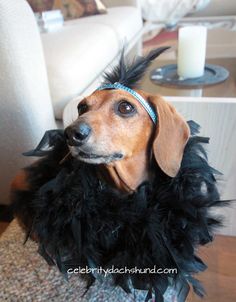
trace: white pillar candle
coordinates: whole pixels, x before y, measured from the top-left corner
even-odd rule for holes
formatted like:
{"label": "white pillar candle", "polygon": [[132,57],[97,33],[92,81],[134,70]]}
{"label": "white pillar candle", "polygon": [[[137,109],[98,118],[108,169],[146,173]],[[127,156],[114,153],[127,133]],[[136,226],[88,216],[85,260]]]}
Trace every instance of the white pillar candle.
{"label": "white pillar candle", "polygon": [[185,78],[195,78],[203,76],[205,63],[206,49],[207,29],[203,26],[187,26],[179,29],[178,40],[178,53],[177,72],[180,77]]}

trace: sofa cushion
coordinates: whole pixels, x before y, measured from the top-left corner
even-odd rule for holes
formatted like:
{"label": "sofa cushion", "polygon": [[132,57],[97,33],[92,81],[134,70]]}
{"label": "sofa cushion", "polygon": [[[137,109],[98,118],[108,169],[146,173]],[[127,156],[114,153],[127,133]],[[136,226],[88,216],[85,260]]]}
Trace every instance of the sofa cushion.
{"label": "sofa cushion", "polygon": [[56,118],[60,119],[62,115],[62,111],[67,102],[86,88],[99,74],[114,57],[117,53],[119,49],[119,44],[114,34],[113,30],[106,26],[97,24],[95,28],[94,24],[79,24],[77,25],[71,25],[65,26],[62,30],[48,35],[48,34],[42,36],[45,53],[45,58],[47,67],[50,90],[55,114]]}
{"label": "sofa cushion", "polygon": [[142,26],[142,18],[140,12],[137,8],[133,7],[115,7],[108,9],[108,14],[106,14],[101,16],[97,15],[90,18],[84,18],[80,20],[72,20],[68,21],[68,24],[74,24],[79,22],[85,24],[91,23],[102,24],[112,28],[122,46],[126,41],[128,42],[135,36],[137,32],[141,30]]}
{"label": "sofa cushion", "polygon": [[42,38],[48,74],[49,83],[52,99],[55,115],[57,119],[61,119],[63,109],[69,100],[85,91],[89,86],[104,70],[115,58],[124,44],[130,42],[142,28],[142,21],[140,11],[134,7],[117,7],[108,9],[108,14],[104,15],[98,15],[65,22],[65,26],[56,32],[42,34]]}

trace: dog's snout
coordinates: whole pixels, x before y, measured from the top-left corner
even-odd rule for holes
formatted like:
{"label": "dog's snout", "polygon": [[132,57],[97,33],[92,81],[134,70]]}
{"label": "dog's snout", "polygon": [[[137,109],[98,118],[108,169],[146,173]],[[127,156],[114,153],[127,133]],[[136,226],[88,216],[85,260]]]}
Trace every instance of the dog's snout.
{"label": "dog's snout", "polygon": [[91,129],[89,125],[85,123],[80,123],[76,128],[74,133],[73,136],[75,137],[72,137],[76,140],[82,141],[86,139],[89,135],[91,131]]}
{"label": "dog's snout", "polygon": [[67,127],[65,131],[65,136],[67,140],[70,145],[79,145],[85,141],[89,136],[91,132],[91,129],[89,125],[83,122],[80,123],[76,125]]}

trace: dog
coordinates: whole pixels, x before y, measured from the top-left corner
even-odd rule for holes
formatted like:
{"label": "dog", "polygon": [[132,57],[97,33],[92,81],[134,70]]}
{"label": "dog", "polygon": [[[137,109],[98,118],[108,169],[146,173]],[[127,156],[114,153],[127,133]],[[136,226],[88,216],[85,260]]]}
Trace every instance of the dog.
{"label": "dog", "polygon": [[[144,268],[153,266],[178,268],[178,274],[158,275],[143,274],[133,275],[127,274],[113,276],[114,284],[120,286],[128,293],[130,279],[133,287],[147,291],[147,302],[155,292],[156,301],[162,301],[172,279],[179,301],[185,301],[191,284],[198,295],[202,296],[204,292],[199,282],[191,275],[207,268],[195,254],[196,247],[212,240],[213,230],[221,222],[210,215],[209,208],[227,203],[220,200],[216,185],[215,170],[208,165],[206,155],[202,144],[208,143],[208,139],[197,136],[200,127],[192,121],[186,122],[173,106],[157,95],[152,95],[138,88],[138,84],[150,63],[168,48],[162,47],[151,52],[145,57],[139,57],[130,64],[126,63],[122,53],[119,65],[105,75],[105,82],[93,93],[78,103],[78,118],[64,130],[52,130],[47,132],[35,150],[30,151],[25,155],[44,157],[32,165],[20,171],[12,183],[12,200],[13,208],[27,234],[39,243],[39,251],[49,264],[57,264],[60,270],[65,273],[68,262],[94,267],[98,266],[137,267]],[[90,284],[97,278],[90,274]]]}
{"label": "dog", "polygon": [[[126,192],[135,191],[138,186],[143,182],[149,180],[151,176],[150,166],[153,156],[158,164],[165,173],[171,177],[176,176],[179,170],[185,146],[190,135],[189,127],[185,120],[175,109],[172,105],[168,103],[160,96],[153,96],[141,90],[136,90],[141,96],[148,101],[158,114],[158,124],[154,125],[152,121],[143,107],[129,92],[120,90],[97,90],[92,95],[85,98],[78,104],[78,119],[64,131],[72,154],[81,161],[98,165],[101,177],[105,177],[116,189]],[[13,189],[27,187],[27,176],[23,170],[16,177],[12,184]],[[162,48],[150,55],[156,57],[168,48]],[[139,68],[142,63],[138,63]],[[137,86],[137,79],[135,83]]]}

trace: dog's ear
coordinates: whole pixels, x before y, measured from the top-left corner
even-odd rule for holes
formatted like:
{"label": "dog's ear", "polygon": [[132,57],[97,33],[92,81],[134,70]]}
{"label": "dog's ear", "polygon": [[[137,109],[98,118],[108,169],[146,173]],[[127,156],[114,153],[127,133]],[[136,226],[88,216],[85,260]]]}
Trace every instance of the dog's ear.
{"label": "dog's ear", "polygon": [[175,177],[179,171],[182,159],[185,146],[189,138],[190,134],[190,130],[188,125],[182,116],[176,111],[174,107],[159,96],[148,96],[148,100],[155,109],[158,117],[156,132],[154,136],[153,145],[153,151],[155,159],[159,166],[167,175],[171,177]]}

